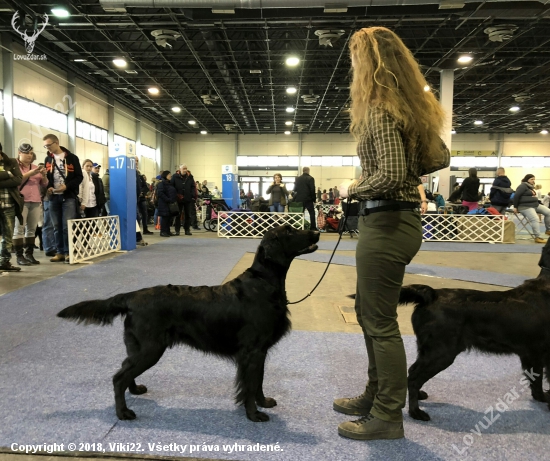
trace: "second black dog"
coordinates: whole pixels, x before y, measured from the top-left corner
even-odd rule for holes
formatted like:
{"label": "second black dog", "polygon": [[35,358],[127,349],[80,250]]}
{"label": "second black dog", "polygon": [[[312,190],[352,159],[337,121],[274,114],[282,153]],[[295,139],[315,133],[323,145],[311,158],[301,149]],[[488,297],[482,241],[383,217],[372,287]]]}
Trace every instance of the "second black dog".
{"label": "second black dog", "polygon": [[270,419],[265,413],[258,411],[257,406],[270,408],[276,405],[275,399],[264,396],[263,388],[264,366],[268,350],[282,338],[291,328],[285,288],[285,277],[292,261],[296,256],[316,251],[320,232],[297,230],[288,224],[267,232],[260,243],[252,266],[234,280],[219,286],[158,286],[118,295],[106,300],[85,301],[66,308],[57,314],[60,317],[90,324],[111,324],[116,316],[124,316],[124,339],[128,356],[123,362],[121,368],[113,377],[116,413],[119,419],[134,419],[137,415],[126,406],[125,393],[127,388],[133,395],[148,392],[145,386],[136,384],[135,379],[158,362],[166,349],[182,343],[205,352],[233,359],[237,366],[237,403],[244,403],[247,417],[253,421],[266,421]]}
{"label": "second black dog", "polygon": [[401,288],[400,303],[416,303],[412,318],[412,325],[417,338],[418,358],[409,369],[408,385],[409,397],[409,415],[415,419],[428,421],[430,416],[419,408],[418,401],[428,397],[421,389],[427,381],[451,365],[460,352],[472,350],[501,355],[518,355],[525,374],[522,383],[529,383],[533,399],[550,404],[550,394],[543,392],[543,369],[546,368],[547,378],[550,382],[550,239],[543,249],[539,264],[541,270],[537,278],[529,280],[509,291],[487,292],[465,289],[434,289],[425,285],[412,285]]}

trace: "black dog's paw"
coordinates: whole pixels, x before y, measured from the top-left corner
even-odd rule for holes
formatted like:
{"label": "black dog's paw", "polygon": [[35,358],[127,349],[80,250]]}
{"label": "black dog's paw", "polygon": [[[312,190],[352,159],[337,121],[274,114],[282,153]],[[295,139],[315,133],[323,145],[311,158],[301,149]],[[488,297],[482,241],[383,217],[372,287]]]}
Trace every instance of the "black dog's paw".
{"label": "black dog's paw", "polygon": [[129,392],[134,395],[141,395],[146,393],[148,389],[147,388],[145,385],[137,385],[134,387],[129,387]]}
{"label": "black dog's paw", "polygon": [[117,410],[117,417],[121,420],[132,420],[136,418],[136,416],[135,412],[126,407],[121,410]]}
{"label": "black dog's paw", "polygon": [[424,400],[428,399],[428,395],[425,391],[421,390],[419,390],[418,393],[418,400]]}
{"label": "black dog's paw", "polygon": [[256,412],[251,414],[247,413],[247,418],[252,421],[255,422],[264,422],[269,421],[269,416],[263,412],[257,411]]}
{"label": "black dog's paw", "polygon": [[271,408],[277,405],[277,403],[275,399],[267,397],[265,397],[263,401],[259,401],[259,400],[255,403],[261,407],[266,408]]}
{"label": "black dog's paw", "polygon": [[409,415],[414,419],[424,421],[430,421],[431,418],[430,418],[429,414],[425,412],[419,408],[418,408],[414,410],[409,410]]}

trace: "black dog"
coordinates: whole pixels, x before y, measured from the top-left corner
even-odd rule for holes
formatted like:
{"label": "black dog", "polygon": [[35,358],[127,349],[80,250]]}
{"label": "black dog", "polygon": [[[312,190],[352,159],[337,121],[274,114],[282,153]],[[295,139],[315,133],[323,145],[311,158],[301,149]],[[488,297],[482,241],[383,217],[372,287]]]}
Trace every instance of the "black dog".
{"label": "black dog", "polygon": [[539,264],[541,270],[538,276],[509,291],[489,292],[464,289],[436,289],[423,285],[413,285],[401,288],[400,303],[416,303],[411,322],[417,338],[418,358],[409,369],[408,385],[409,397],[409,413],[412,418],[427,421],[431,418],[419,408],[418,401],[428,397],[421,389],[427,381],[451,365],[458,354],[467,350],[474,350],[501,355],[518,354],[525,374],[524,383],[529,382],[533,399],[542,402],[547,402],[550,409],[550,394],[542,392],[543,371],[545,367],[547,378],[550,382],[550,239],[543,249]]}
{"label": "black dog", "polygon": [[269,417],[258,410],[256,404],[268,409],[276,405],[276,400],[263,395],[264,364],[268,350],[291,329],[285,289],[285,277],[292,261],[296,256],[316,251],[320,232],[296,230],[288,224],[268,231],[258,247],[252,267],[235,279],[221,286],[158,286],[118,295],[106,300],[85,301],[69,307],[58,313],[59,317],[100,325],[111,324],[116,316],[124,316],[124,340],[128,355],[121,368],[113,377],[116,413],[119,419],[134,419],[137,415],[126,406],[125,390],[138,395],[147,392],[146,386],[135,384],[135,378],[156,364],[168,347],[184,344],[205,352],[234,359],[237,366],[236,389],[236,403],[244,403],[247,417],[253,421],[268,421]]}

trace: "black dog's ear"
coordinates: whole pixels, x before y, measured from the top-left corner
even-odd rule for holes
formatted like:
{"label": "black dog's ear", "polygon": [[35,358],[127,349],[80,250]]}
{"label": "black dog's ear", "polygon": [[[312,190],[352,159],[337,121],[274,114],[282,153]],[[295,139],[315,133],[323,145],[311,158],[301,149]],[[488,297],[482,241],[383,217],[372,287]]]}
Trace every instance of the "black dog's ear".
{"label": "black dog's ear", "polygon": [[273,236],[273,237],[263,242],[259,250],[261,252],[263,249],[263,256],[265,260],[271,261],[278,264],[283,266],[287,266],[288,262],[282,244],[277,237]]}

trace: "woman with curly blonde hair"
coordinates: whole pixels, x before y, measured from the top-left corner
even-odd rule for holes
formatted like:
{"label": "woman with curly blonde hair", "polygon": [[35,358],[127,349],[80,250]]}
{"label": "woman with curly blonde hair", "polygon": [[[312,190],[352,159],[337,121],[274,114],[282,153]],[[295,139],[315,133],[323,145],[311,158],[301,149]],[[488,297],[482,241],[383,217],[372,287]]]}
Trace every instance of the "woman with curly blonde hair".
{"label": "woman with curly blonde hair", "polygon": [[424,91],[426,82],[412,54],[396,34],[383,27],[363,28],[353,35],[350,42],[353,80],[351,86],[351,132],[358,141],[358,154],[362,169],[361,179],[340,184],[340,196],[344,198],[349,196],[360,201],[359,236],[356,253],[357,286],[355,307],[358,321],[363,330],[368,357],[368,381],[365,391],[359,397],[335,399],[333,408],[343,414],[364,416],[360,420],[340,424],[338,431],[341,436],[362,440],[404,438],[402,409],[405,404],[407,388],[407,373],[405,352],[397,320],[397,305],[406,267],[420,248],[422,237],[420,212],[419,177],[448,152],[440,137],[444,124],[444,112],[431,92]]}

